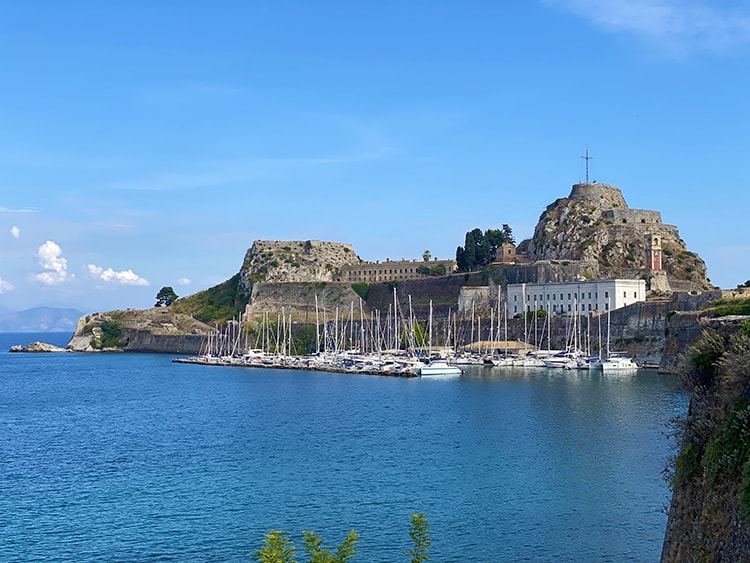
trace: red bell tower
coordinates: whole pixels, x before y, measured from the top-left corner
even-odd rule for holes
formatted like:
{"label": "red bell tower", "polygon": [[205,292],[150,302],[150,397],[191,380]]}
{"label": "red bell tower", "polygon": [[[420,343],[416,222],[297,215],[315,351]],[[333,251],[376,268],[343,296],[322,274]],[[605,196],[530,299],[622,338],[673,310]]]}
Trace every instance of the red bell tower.
{"label": "red bell tower", "polygon": [[648,235],[646,242],[646,269],[655,270],[662,270],[662,252],[660,235]]}

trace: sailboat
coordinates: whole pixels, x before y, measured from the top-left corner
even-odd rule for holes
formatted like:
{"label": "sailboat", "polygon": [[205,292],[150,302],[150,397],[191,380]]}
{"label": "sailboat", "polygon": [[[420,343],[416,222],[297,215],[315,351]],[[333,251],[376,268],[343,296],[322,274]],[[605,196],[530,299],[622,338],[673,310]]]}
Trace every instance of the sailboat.
{"label": "sailboat", "polygon": [[463,373],[461,369],[455,366],[449,365],[446,360],[438,359],[432,360],[432,300],[430,300],[429,319],[429,328],[428,357],[430,360],[428,364],[420,366],[419,371],[419,376],[453,376],[460,375]]}
{"label": "sailboat", "polygon": [[637,370],[638,366],[632,359],[628,357],[622,352],[610,352],[610,307],[608,307],[607,324],[607,356],[601,363],[601,367],[604,373],[615,373],[629,372]]}

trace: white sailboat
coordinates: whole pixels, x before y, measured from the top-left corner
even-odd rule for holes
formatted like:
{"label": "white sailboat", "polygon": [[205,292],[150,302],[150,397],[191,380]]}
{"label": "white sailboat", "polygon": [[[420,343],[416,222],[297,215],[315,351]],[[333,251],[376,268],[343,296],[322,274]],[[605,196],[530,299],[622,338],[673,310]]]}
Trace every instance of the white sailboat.
{"label": "white sailboat", "polygon": [[610,352],[610,307],[608,307],[607,324],[607,357],[601,361],[601,367],[604,373],[619,373],[635,371],[638,369],[638,365],[630,358],[626,356],[623,352]]}

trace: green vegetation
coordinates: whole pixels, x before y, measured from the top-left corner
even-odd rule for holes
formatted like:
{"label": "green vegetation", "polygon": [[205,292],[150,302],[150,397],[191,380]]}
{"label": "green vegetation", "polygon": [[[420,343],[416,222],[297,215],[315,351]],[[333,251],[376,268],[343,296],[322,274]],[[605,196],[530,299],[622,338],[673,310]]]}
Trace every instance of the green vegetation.
{"label": "green vegetation", "polygon": [[304,325],[299,327],[293,335],[292,350],[300,354],[309,354],[316,351],[316,346],[317,330],[315,326],[311,325]]}
{"label": "green vegetation", "polygon": [[428,276],[443,276],[447,274],[447,270],[444,264],[439,264],[434,266],[430,266],[422,265],[418,266],[417,270],[420,274]]}
{"label": "green vegetation", "polygon": [[265,281],[266,277],[268,273],[268,268],[266,265],[262,265],[251,275],[250,280],[252,284],[259,283]]}
{"label": "green vegetation", "polygon": [[293,541],[289,539],[288,532],[274,530],[270,530],[266,535],[263,542],[263,547],[254,554],[257,561],[261,563],[294,563],[294,558],[296,551]]}
{"label": "green vegetation", "polygon": [[[750,403],[742,396],[734,404],[732,410],[723,425],[714,432],[706,446],[704,456],[705,475],[715,483],[725,481],[731,477],[738,478],[745,472],[744,466],[750,462]],[[743,483],[743,488],[747,489],[750,483]],[[750,509],[749,505],[746,510]]]}
{"label": "green vegetation", "polygon": [[[539,309],[535,311],[526,311],[526,317],[529,321],[535,318],[540,318],[544,319],[548,316],[547,310]],[[523,314],[519,313],[515,318],[523,318]]]}
{"label": "green vegetation", "polygon": [[[347,563],[353,560],[360,536],[353,528],[333,553],[328,548],[324,548],[322,538],[314,532],[308,531],[303,531],[303,549],[309,557],[308,562],[313,563]],[[297,563],[296,557],[297,548],[287,531],[271,530],[264,537],[262,547],[253,554],[256,561],[260,563]],[[423,513],[409,515],[411,523],[409,531],[409,535],[413,543],[413,548],[405,551],[411,558],[411,563],[425,563],[430,556],[427,550],[431,544],[431,533],[429,523]]]}
{"label": "green vegetation", "polygon": [[195,318],[208,323],[221,323],[238,317],[244,310],[249,300],[240,283],[240,274],[238,273],[228,280],[218,285],[190,296],[181,299],[173,304],[173,312],[191,315]]}
{"label": "green vegetation", "polygon": [[731,315],[750,315],[750,301],[749,297],[744,299],[728,300],[718,300],[712,304],[714,311],[714,316],[719,317]]}
{"label": "green vegetation", "polygon": [[[101,336],[98,336],[91,339],[91,344],[94,349],[113,348],[119,348],[122,344],[121,338],[122,334],[122,325],[115,321],[105,320],[98,325],[101,331]],[[90,327],[87,325],[84,329],[84,333],[89,329],[92,333],[94,327]]]}
{"label": "green vegetation", "polygon": [[415,547],[406,551],[407,555],[411,556],[411,563],[422,563],[430,558],[427,550],[431,544],[431,534],[430,527],[424,512],[410,515],[411,526],[409,532],[410,537]]}
{"label": "green vegetation", "polygon": [[171,286],[163,286],[159,291],[156,296],[156,302],[155,307],[169,306],[178,299],[178,295],[175,292]]}
{"label": "green vegetation", "polygon": [[[719,401],[712,409],[712,418],[719,421],[714,428],[704,434],[704,440],[694,438],[684,442],[681,451],[675,460],[674,471],[669,481],[671,486],[677,486],[694,477],[704,477],[708,482],[726,491],[732,490],[731,484],[735,484],[740,518],[747,519],[750,515],[750,403],[744,391],[746,387],[747,367],[750,363],[750,323],[746,322],[733,335],[707,331],[689,351],[688,356],[690,362],[687,374],[688,379],[699,393],[709,393]],[[723,404],[732,404],[729,414],[725,417]]]}
{"label": "green vegetation", "polygon": [[701,450],[695,443],[686,443],[683,447],[680,453],[675,460],[674,471],[668,480],[670,487],[674,488],[693,476],[701,467]]}
{"label": "green vegetation", "polygon": [[478,227],[466,233],[464,247],[458,246],[456,253],[456,259],[459,272],[468,272],[477,270],[490,264],[496,257],[497,250],[502,244],[507,243],[515,244],[511,228],[508,224],[503,224],[502,229],[489,229],[483,233]]}
{"label": "green vegetation", "polygon": [[358,282],[351,284],[353,291],[364,301],[366,301],[369,294],[370,288],[370,284],[363,282]]}
{"label": "green vegetation", "polygon": [[[305,552],[310,556],[309,563],[347,563],[354,557],[356,545],[359,539],[359,535],[355,530],[351,530],[343,542],[339,546],[333,555],[329,549],[323,548],[321,538],[312,531],[303,531],[303,544]],[[261,563],[296,563],[295,557],[296,549],[294,543],[289,537],[287,532],[275,530],[271,530],[265,535],[263,547],[254,554],[257,561]]]}

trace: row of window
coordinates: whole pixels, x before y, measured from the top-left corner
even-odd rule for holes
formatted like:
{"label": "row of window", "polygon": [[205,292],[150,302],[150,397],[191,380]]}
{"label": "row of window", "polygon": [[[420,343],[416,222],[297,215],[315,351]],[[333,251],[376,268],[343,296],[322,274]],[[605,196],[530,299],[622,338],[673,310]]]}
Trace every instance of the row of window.
{"label": "row of window", "polygon": [[[539,295],[533,294],[533,301],[544,301],[545,299],[544,293]],[[579,293],[568,293],[567,296],[568,301],[572,298],[579,299]],[[556,300],[556,294],[546,294],[546,299],[548,301],[552,300],[552,301]],[[583,291],[580,295],[580,299],[585,299],[587,294]],[[532,294],[527,294],[527,301],[532,301]],[[605,300],[609,298],[609,292],[605,291],[604,296]],[[633,291],[633,296],[636,300],[638,296],[637,291]],[[627,299],[627,291],[623,291],[623,298]],[[598,292],[594,292],[594,299],[598,300]],[[588,292],[588,299],[592,299],[592,292]],[[564,300],[564,294],[560,292],[560,300]],[[517,301],[517,295],[514,295],[514,301]]]}
{"label": "row of window", "polygon": [[350,271],[349,274],[350,276],[363,275],[379,275],[394,274],[415,273],[417,272],[416,268],[405,268],[397,269],[381,269],[377,270],[355,271]]}
{"label": "row of window", "polygon": [[[592,305],[590,302],[588,305],[580,304],[578,308],[578,312],[581,313],[588,311],[598,311],[598,303],[594,303],[592,309]],[[551,312],[554,313],[559,313],[561,314],[566,312],[565,308],[565,304],[559,304],[559,309],[557,304],[553,304]],[[533,307],[527,304],[526,312],[533,312]],[[569,302],[567,305],[567,312],[572,312],[572,306]],[[605,311],[609,310],[609,303],[605,303],[604,306]],[[514,313],[518,313],[518,306],[514,304]]]}

